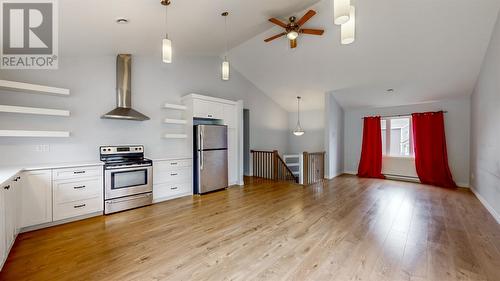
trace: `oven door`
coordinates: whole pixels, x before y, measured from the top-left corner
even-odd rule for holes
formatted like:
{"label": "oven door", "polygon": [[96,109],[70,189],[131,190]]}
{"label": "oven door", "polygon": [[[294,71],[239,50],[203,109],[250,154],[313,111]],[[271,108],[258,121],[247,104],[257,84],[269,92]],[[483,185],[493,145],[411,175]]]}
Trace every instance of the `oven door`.
{"label": "oven door", "polygon": [[150,192],[152,192],[152,166],[142,166],[144,167],[105,169],[105,199],[107,200],[127,196]]}

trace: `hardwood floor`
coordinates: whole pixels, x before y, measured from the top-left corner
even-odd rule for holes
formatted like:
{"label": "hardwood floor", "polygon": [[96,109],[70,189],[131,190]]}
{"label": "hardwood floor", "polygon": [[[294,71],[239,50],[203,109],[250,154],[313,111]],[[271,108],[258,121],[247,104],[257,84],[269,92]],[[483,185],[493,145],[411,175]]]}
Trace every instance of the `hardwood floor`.
{"label": "hardwood floor", "polygon": [[253,179],[243,188],[237,187],[199,197],[189,197],[112,215],[99,217],[20,235],[0,275],[0,280],[440,280],[500,280],[500,227],[469,190],[449,190],[417,184],[383,180],[361,179],[351,176],[342,176],[307,188],[292,184]]}

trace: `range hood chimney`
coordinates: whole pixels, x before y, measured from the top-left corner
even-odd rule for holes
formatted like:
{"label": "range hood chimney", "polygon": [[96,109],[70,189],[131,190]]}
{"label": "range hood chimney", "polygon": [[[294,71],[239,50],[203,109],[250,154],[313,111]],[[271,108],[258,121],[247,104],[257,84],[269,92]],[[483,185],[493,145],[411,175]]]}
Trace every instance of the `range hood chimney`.
{"label": "range hood chimney", "polygon": [[130,54],[118,54],[116,62],[116,98],[117,108],[116,108],[102,116],[101,118],[106,119],[118,119],[127,120],[142,121],[149,120],[150,118],[135,110],[131,106],[131,60],[132,58]]}

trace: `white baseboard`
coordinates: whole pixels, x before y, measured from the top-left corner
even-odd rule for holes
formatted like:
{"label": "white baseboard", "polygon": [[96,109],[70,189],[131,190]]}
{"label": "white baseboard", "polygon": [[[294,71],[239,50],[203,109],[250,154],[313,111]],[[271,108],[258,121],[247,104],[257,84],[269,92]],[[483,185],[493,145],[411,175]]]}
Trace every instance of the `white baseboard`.
{"label": "white baseboard", "polygon": [[497,213],[490,204],[486,201],[484,197],[482,197],[471,185],[470,187],[471,191],[473,192],[476,197],[488,211],[495,219],[496,220],[499,225],[500,223],[500,214]]}
{"label": "white baseboard", "polygon": [[344,171],[344,174],[357,175],[357,171]]}
{"label": "white baseboard", "polygon": [[468,183],[460,183],[458,182],[456,183],[458,187],[469,188],[470,188],[470,184]]}

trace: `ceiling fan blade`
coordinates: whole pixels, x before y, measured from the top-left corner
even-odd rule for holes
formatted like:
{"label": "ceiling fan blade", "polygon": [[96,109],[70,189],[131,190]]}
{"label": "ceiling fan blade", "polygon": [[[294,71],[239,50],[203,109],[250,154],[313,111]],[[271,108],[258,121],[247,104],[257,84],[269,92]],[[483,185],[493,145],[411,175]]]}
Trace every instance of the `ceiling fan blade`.
{"label": "ceiling fan blade", "polygon": [[301,26],[316,14],[317,13],[313,10],[309,10],[297,23],[298,26]]}
{"label": "ceiling fan blade", "polygon": [[292,48],[292,49],[297,47],[297,41],[295,38],[294,40],[290,40],[290,48]]}
{"label": "ceiling fan blade", "polygon": [[281,27],[286,28],[287,26],[286,24],[275,18],[270,18],[269,21]]}
{"label": "ceiling fan blade", "polygon": [[284,32],[279,34],[278,34],[268,38],[263,41],[268,42],[269,42],[273,40],[283,36],[287,34]]}
{"label": "ceiling fan blade", "polygon": [[325,30],[313,29],[300,29],[300,33],[314,35],[323,35],[324,31]]}

